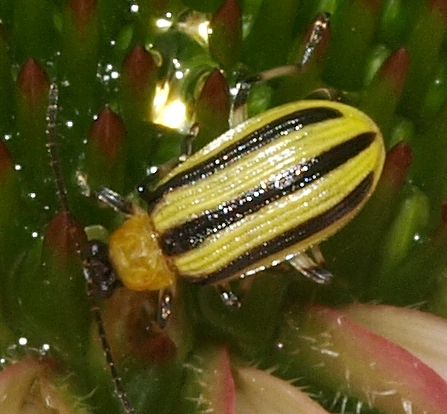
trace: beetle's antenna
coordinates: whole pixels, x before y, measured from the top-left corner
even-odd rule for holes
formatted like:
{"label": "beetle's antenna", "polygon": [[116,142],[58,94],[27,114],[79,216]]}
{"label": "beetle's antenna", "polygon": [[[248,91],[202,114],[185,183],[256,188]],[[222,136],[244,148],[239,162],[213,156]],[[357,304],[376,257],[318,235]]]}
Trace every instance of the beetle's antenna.
{"label": "beetle's antenna", "polygon": [[99,308],[96,303],[96,301],[92,300],[92,310],[97,327],[98,333],[105,356],[107,364],[109,367],[113,380],[116,394],[121,402],[125,413],[128,414],[134,414],[135,410],[129,400],[126,392],[123,386],[122,379],[119,375],[114,362],[110,349]]}
{"label": "beetle's antenna", "polygon": [[46,133],[47,138],[46,145],[50,160],[50,165],[52,169],[55,183],[58,194],[61,204],[62,210],[66,212],[70,211],[67,195],[66,187],[60,167],[58,149],[56,142],[57,134],[56,128],[58,105],[58,90],[57,85],[51,83],[49,90],[49,102],[46,115],[47,126]]}
{"label": "beetle's antenna", "polygon": [[312,57],[317,47],[323,39],[329,27],[330,17],[329,13],[319,13],[313,21],[309,35],[307,37],[306,42],[301,60],[298,64],[285,65],[266,70],[253,75],[252,76],[237,83],[236,88],[236,92],[230,113],[230,126],[233,127],[247,119],[247,103],[249,94],[252,86],[258,83],[284,76],[292,76],[300,73]]}
{"label": "beetle's antenna", "polygon": [[[91,303],[91,308],[97,328],[98,333],[108,366],[114,383],[115,391],[119,399],[126,414],[133,414],[135,411],[127,396],[120,376],[116,368],[105,330],[99,307],[95,298],[94,291],[94,284],[89,266],[89,261],[85,258],[80,244],[76,237],[72,237],[75,243],[76,251],[82,263],[84,271],[84,276],[87,282],[87,293]],[[46,145],[50,160],[50,165],[52,169],[55,183],[63,212],[70,212],[70,207],[67,195],[67,190],[60,166],[57,142],[57,125],[58,103],[59,94],[57,85],[53,83],[49,89],[49,102],[46,115],[47,126],[46,131],[47,140]],[[74,232],[75,226],[72,216],[69,213],[70,227]]]}

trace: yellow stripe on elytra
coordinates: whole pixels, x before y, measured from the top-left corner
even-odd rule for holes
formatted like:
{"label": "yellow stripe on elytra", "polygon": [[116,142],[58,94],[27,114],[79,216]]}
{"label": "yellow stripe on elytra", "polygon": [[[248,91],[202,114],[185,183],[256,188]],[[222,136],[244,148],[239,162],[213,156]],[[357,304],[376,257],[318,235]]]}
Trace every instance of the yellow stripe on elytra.
{"label": "yellow stripe on elytra", "polygon": [[[214,209],[220,204],[239,197],[250,189],[258,186],[262,181],[266,182],[270,177],[295,166],[303,161],[303,156],[310,160],[325,151],[345,141],[347,136],[352,136],[370,131],[373,125],[370,120],[358,111],[342,105],[342,109],[350,109],[345,117],[309,125],[304,129],[292,132],[248,155],[242,157],[226,168],[217,171],[212,175],[192,185],[187,185],[166,194],[153,210],[151,215],[157,231],[162,232],[200,215],[206,210]],[[296,105],[287,105],[287,110],[280,111],[282,115],[296,110]],[[205,157],[201,155],[196,162],[201,162]],[[325,106],[326,102],[318,102],[318,106]]]}
{"label": "yellow stripe on elytra", "polygon": [[356,108],[336,102],[320,100],[304,100],[290,103],[277,107],[271,109],[257,116],[251,118],[236,126],[215,139],[206,146],[190,156],[182,163],[160,180],[159,185],[161,185],[168,181],[174,176],[194,167],[204,159],[212,157],[233,143],[240,140],[261,127],[270,123],[286,115],[297,111],[314,108],[323,107],[332,108],[341,111],[344,115],[345,119],[349,121],[351,116],[364,119],[370,125],[374,125],[368,117]]}
{"label": "yellow stripe on elytra", "polygon": [[332,103],[322,105],[322,101],[301,101],[290,103],[279,107],[273,108],[259,115],[249,119],[236,126],[215,139],[203,148],[190,156],[182,163],[160,180],[159,185],[162,185],[176,175],[195,167],[198,163],[219,153],[233,143],[239,141],[259,128],[263,125],[266,125],[289,113],[303,109],[308,109],[309,107],[324,106],[333,107]]}
{"label": "yellow stripe on elytra", "polygon": [[[206,240],[201,246],[174,259],[174,264],[182,276],[190,275],[196,277],[204,276],[218,270],[247,251],[322,213],[335,205],[354,188],[372,171],[377,170],[377,160],[383,157],[379,154],[382,150],[380,145],[374,143],[371,147],[339,168],[333,171],[311,185],[316,191],[306,188],[267,205],[255,214],[249,215]],[[291,251],[298,252],[309,247],[313,244],[327,238],[340,228],[356,212],[351,212],[345,220],[341,220],[318,234],[281,253],[278,258],[283,260],[285,255]],[[377,181],[377,173],[374,180]]]}

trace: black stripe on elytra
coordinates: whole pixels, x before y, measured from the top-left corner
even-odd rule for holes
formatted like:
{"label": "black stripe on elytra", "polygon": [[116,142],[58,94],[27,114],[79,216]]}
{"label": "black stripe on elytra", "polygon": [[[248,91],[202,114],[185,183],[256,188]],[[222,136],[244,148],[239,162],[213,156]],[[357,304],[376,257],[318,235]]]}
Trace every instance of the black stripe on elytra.
{"label": "black stripe on elytra", "polygon": [[296,111],[279,118],[264,126],[256,130],[225,148],[220,152],[187,170],[173,177],[168,181],[154,190],[149,194],[145,195],[145,199],[150,206],[155,205],[163,196],[167,192],[173,190],[189,183],[204,179],[215,172],[226,167],[237,160],[242,156],[254,151],[268,144],[278,138],[292,131],[301,129],[309,125],[325,121],[342,117],[344,115],[338,110],[322,106],[322,107],[309,108]]}
{"label": "black stripe on elytra", "polygon": [[249,266],[290,247],[323,230],[339,220],[358,206],[365,198],[372,186],[375,173],[371,172],[361,181],[359,185],[340,202],[332,208],[288,231],[268,241],[261,245],[247,251],[243,255],[232,261],[222,268],[206,276],[189,279],[194,283],[201,284],[211,284],[237,275]]}
{"label": "black stripe on elytra", "polygon": [[273,177],[269,182],[251,189],[240,197],[221,204],[214,209],[206,211],[205,214],[170,229],[160,236],[160,242],[163,252],[170,256],[185,253],[194,249],[204,242],[209,236],[242,219],[247,215],[255,213],[266,205],[281,198],[291,194],[303,188],[331,171],[336,169],[368,148],[374,140],[376,133],[368,132],[354,137],[336,146],[305,163],[299,164]]}

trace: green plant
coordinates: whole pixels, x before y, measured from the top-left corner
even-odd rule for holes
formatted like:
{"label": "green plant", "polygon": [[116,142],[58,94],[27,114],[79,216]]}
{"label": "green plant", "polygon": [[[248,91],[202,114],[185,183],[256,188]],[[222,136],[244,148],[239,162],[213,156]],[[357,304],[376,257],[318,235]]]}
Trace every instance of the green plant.
{"label": "green plant", "polygon": [[[332,87],[344,92],[343,98],[371,116],[382,129],[389,152],[382,178],[375,195],[358,218],[321,247],[336,278],[330,287],[318,287],[283,265],[254,278],[239,311],[225,309],[212,287],[197,288],[181,282],[173,319],[165,332],[150,331],[147,304],[155,304],[154,296],[121,290],[100,305],[112,352],[125,389],[138,412],[202,412],[217,401],[216,412],[223,411],[238,389],[237,375],[229,367],[228,349],[235,366],[254,364],[263,369],[276,368],[276,374],[306,386],[323,406],[334,412],[395,412],[396,406],[365,401],[354,387],[345,387],[343,381],[328,384],[296,356],[279,353],[277,345],[294,336],[287,329],[313,329],[332,320],[325,312],[321,321],[315,302],[332,309],[353,302],[378,302],[403,307],[413,307],[447,317],[445,271],[447,263],[446,176],[447,107],[445,34],[447,9],[443,1],[289,0],[278,3],[272,0],[155,1],[91,0],[66,2],[51,0],[0,1],[0,201],[0,354],[5,368],[0,377],[3,395],[16,395],[13,405],[0,405],[1,413],[51,412],[46,401],[52,401],[56,412],[120,413],[120,403],[98,339],[76,246],[84,239],[83,227],[90,226],[88,233],[104,237],[124,219],[82,195],[76,181],[76,172],[87,173],[90,187],[108,186],[124,195],[130,193],[151,166],[175,157],[192,118],[202,126],[194,145],[200,147],[229,128],[230,89],[240,77],[280,65],[296,63],[301,57],[306,31],[318,11],[332,12],[331,33],[300,76],[281,79],[254,87],[248,110],[253,114],[285,102],[301,99],[317,87]],[[65,179],[71,216],[61,210],[46,148],[48,89],[51,81],[59,86],[58,137],[59,166]],[[434,395],[431,389],[414,397],[422,405]],[[158,108],[163,84],[168,98]],[[213,34],[202,37],[208,21]],[[209,366],[222,375],[210,376]],[[245,292],[245,284],[234,287]],[[204,391],[203,382],[213,384]],[[382,326],[387,320],[376,317]]]}

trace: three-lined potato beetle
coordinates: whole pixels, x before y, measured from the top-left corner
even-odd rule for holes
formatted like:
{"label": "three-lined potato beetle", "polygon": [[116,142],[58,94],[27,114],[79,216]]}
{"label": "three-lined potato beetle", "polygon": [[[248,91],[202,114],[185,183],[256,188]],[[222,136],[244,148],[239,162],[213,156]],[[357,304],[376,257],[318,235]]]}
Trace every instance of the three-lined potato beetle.
{"label": "three-lined potato beetle", "polygon": [[[328,23],[328,16],[323,14],[315,20],[301,63],[268,70],[239,83],[230,117],[232,128],[192,155],[188,149],[173,163],[164,165],[169,171],[151,186],[139,186],[140,196],[147,206],[143,209],[104,187],[93,193],[97,198],[127,215],[128,219],[110,235],[108,246],[97,240],[91,240],[84,246],[76,246],[82,261],[100,337],[118,394],[126,413],[135,412],[125,392],[115,366],[95,298],[109,296],[117,285],[116,274],[127,288],[134,291],[161,291],[158,323],[163,326],[171,314],[171,301],[177,278],[183,278],[199,284],[214,284],[221,287],[223,300],[229,305],[238,304],[238,299],[224,286],[227,280],[248,276],[269,267],[287,261],[307,276],[320,283],[327,283],[332,275],[325,268],[318,244],[339,230],[354,217],[372,194],[380,176],[385,156],[384,144],[380,130],[368,116],[353,107],[335,101],[305,100],[283,105],[246,120],[244,114],[250,87],[255,83],[299,72],[308,62]],[[47,146],[63,210],[69,211],[64,181],[59,169],[56,141],[57,87],[52,84],[48,112]],[[92,194],[81,172],[78,181],[86,195]]]}
{"label": "three-lined potato beetle", "polygon": [[286,260],[307,276],[320,283],[327,283],[332,275],[324,267],[324,259],[317,245],[336,232],[354,217],[372,194],[380,176],[385,156],[384,144],[380,130],[368,116],[353,107],[335,101],[307,100],[290,103],[267,111],[248,120],[245,115],[249,91],[253,84],[282,76],[298,74],[306,65],[328,28],[329,15],[322,13],[315,18],[300,64],[279,67],[262,72],[238,84],[230,117],[231,129],[194,154],[187,150],[174,164],[168,163],[169,171],[150,187],[142,186],[138,189],[148,208],[143,209],[125,201],[113,191],[103,188],[96,194],[99,198],[130,217],[109,238],[109,257],[123,284],[133,291],[161,291],[159,323],[164,324],[170,315],[171,297],[177,278],[184,278],[199,284],[215,284],[221,288],[222,299],[229,305],[239,304],[238,300],[227,288],[225,281],[250,275]]}
{"label": "three-lined potato beetle", "polygon": [[138,208],[111,236],[109,242],[110,257],[124,285],[133,290],[167,290],[175,284],[176,278],[185,278],[201,284],[217,283],[231,279],[251,275],[258,271],[287,260],[305,273],[309,272],[326,283],[327,274],[316,265],[304,252],[333,234],[353,218],[370,196],[376,186],[384,162],[385,152],[381,133],[373,121],[359,110],[341,103],[321,100],[310,100],[290,103],[267,111],[234,127],[172,169],[144,197],[148,204],[147,212]]}

